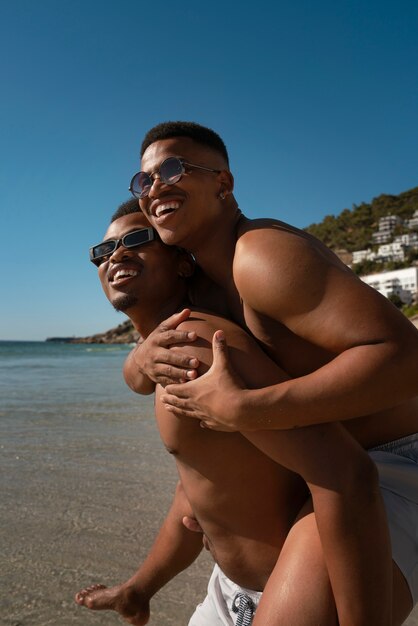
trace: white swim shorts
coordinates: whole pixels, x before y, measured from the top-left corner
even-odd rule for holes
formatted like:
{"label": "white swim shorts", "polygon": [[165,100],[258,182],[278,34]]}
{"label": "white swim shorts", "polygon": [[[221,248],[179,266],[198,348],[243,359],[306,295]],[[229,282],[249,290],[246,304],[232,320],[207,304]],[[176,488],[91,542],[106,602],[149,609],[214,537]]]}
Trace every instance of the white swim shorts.
{"label": "white swim shorts", "polygon": [[243,588],[231,581],[222,571],[217,564],[215,566],[208,584],[208,593],[204,601],[198,605],[187,626],[223,626],[250,625],[262,594],[261,592],[254,591]]}
{"label": "white swim shorts", "polygon": [[412,595],[414,606],[418,601],[418,433],[373,448],[368,451],[370,456],[376,464],[379,472],[379,481],[387,515],[392,547],[392,553],[393,559],[400,569],[407,580]]}

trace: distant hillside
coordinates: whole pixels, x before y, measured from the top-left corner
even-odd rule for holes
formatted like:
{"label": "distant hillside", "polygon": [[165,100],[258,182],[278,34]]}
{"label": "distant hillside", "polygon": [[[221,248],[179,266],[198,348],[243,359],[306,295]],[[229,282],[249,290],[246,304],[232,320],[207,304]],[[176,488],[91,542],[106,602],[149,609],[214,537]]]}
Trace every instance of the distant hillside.
{"label": "distant hillside", "polygon": [[117,326],[103,333],[99,333],[91,336],[83,337],[55,337],[47,338],[46,341],[62,343],[81,343],[89,344],[93,343],[108,344],[125,344],[136,343],[139,338],[139,333],[134,329],[130,320],[127,320]]}
{"label": "distant hillside", "polygon": [[415,210],[418,210],[418,187],[397,195],[391,195],[383,194],[373,199],[371,203],[362,203],[358,206],[354,205],[352,209],[344,209],[338,216],[330,215],[326,216],[320,223],[311,224],[305,230],[324,242],[327,246],[334,250],[344,249],[350,252],[370,247],[372,240],[372,234],[377,228],[379,218],[391,214],[397,215],[405,219],[411,218]]}

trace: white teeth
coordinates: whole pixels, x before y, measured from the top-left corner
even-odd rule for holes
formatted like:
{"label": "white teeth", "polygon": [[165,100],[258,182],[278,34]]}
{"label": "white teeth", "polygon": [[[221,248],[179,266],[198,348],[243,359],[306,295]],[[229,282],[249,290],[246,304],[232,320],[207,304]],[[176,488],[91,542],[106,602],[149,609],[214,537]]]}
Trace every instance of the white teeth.
{"label": "white teeth", "polygon": [[164,212],[169,211],[175,210],[180,208],[180,202],[177,202],[171,201],[166,203],[158,205],[155,212],[155,216],[157,217],[161,216]]}
{"label": "white teeth", "polygon": [[117,280],[117,279],[126,277],[131,276],[137,276],[138,274],[139,273],[135,270],[131,269],[120,269],[114,274],[113,279],[113,280]]}

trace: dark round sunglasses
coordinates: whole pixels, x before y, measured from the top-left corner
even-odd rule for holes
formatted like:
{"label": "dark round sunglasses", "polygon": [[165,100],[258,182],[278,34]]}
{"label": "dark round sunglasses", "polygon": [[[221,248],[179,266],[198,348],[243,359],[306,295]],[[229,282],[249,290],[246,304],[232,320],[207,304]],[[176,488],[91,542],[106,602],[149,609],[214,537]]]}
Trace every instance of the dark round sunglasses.
{"label": "dark round sunglasses", "polygon": [[91,247],[89,251],[90,255],[90,261],[98,267],[121,245],[128,249],[138,247],[156,239],[156,233],[152,227],[136,230],[126,234],[120,239],[114,239],[105,241],[97,245]]}
{"label": "dark round sunglasses", "polygon": [[134,175],[129,186],[129,190],[135,198],[141,199],[147,196],[153,184],[155,174],[158,174],[161,182],[168,185],[176,184],[182,177],[186,171],[186,168],[198,169],[219,174],[221,170],[218,170],[193,164],[176,157],[169,157],[163,161],[157,171],[150,174],[140,171]]}

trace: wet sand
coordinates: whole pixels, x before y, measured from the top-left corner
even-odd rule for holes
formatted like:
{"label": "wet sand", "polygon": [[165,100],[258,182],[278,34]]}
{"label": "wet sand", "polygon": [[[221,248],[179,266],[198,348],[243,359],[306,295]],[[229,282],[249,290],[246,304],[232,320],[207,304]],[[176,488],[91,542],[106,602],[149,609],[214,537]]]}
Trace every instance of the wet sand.
{"label": "wet sand", "polygon": [[[0,507],[2,522],[0,530],[2,548],[1,569],[2,608],[0,622],[1,626],[111,626],[124,623],[114,612],[92,612],[75,604],[73,594],[84,586],[97,582],[113,585],[126,579],[146,555],[170,502],[170,496],[177,479],[173,460],[162,447],[152,417],[152,400],[150,399],[139,420],[137,415],[110,418],[101,416],[75,416],[70,422],[56,418],[54,431],[46,430],[43,423],[32,423],[32,432],[10,434],[2,446],[1,477],[2,496]],[[197,602],[204,597],[206,584],[212,566],[208,553],[203,553],[197,562],[158,594],[152,602],[150,626],[185,626]],[[418,626],[418,611],[405,623],[409,626]]]}
{"label": "wet sand", "polygon": [[[2,522],[0,528],[2,552],[0,573],[2,605],[0,624],[6,626],[88,626],[125,623],[113,612],[93,612],[74,603],[73,596],[81,587],[97,582],[111,586],[128,578],[146,555],[170,502],[170,497],[177,478],[173,460],[162,447],[152,416],[152,399],[148,399],[148,407],[139,420],[137,412],[130,417],[107,417],[78,415],[70,421],[56,418],[54,430],[46,429],[42,421],[36,421],[23,433],[10,431],[1,446],[1,468],[0,481],[2,493],[0,508]],[[186,624],[196,604],[204,595],[211,564],[208,553],[204,553],[192,568],[180,576],[156,596],[151,606],[151,626],[181,626]]]}

